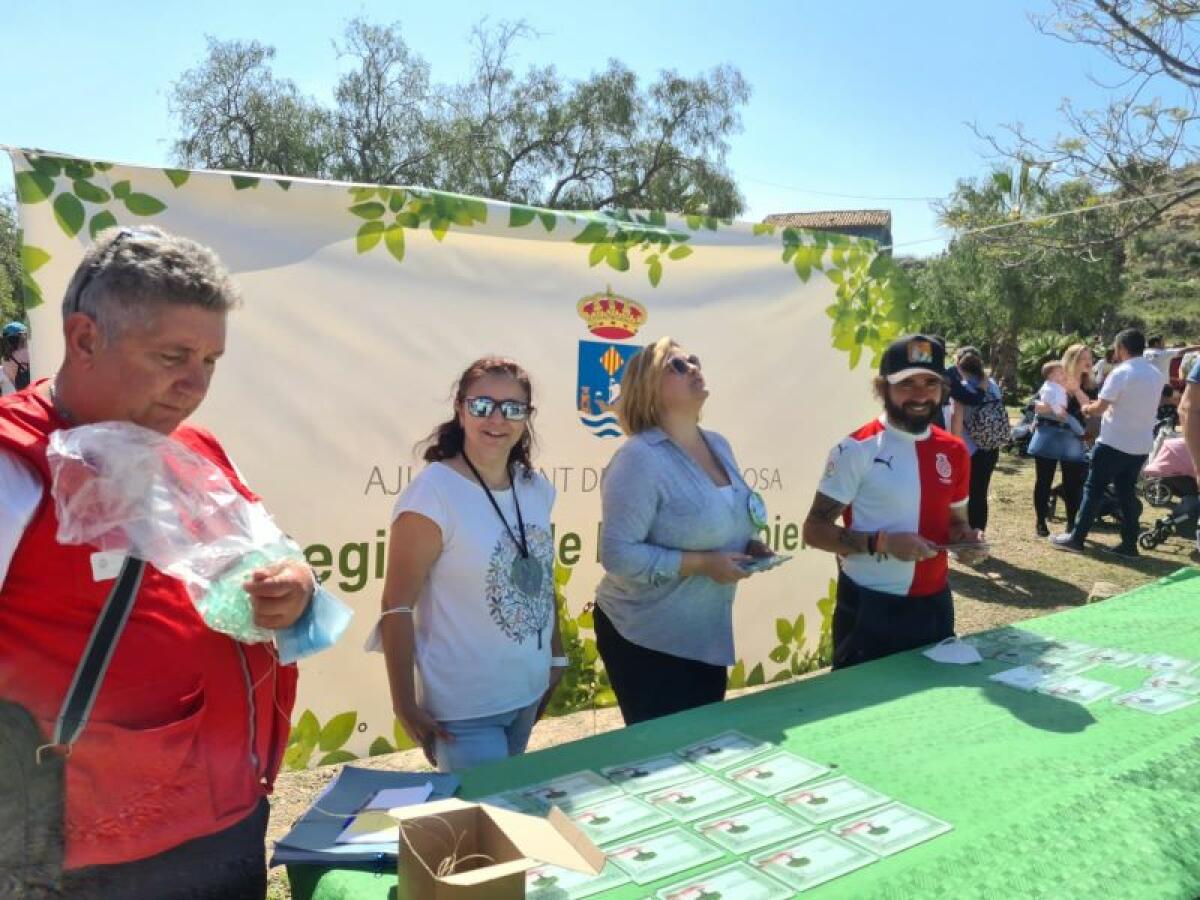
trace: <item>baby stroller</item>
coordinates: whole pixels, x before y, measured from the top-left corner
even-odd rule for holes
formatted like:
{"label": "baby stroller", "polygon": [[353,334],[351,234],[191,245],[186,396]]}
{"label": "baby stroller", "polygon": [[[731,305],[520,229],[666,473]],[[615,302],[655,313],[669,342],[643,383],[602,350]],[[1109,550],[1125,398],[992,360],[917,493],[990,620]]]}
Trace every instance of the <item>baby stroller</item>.
{"label": "baby stroller", "polygon": [[1030,400],[1026,405],[1022,407],[1020,420],[1012,427],[1010,441],[1002,448],[1007,452],[1023,457],[1028,456],[1028,448],[1033,435],[1034,427],[1036,423],[1036,416],[1034,408],[1034,401]]}
{"label": "baby stroller", "polygon": [[1138,543],[1142,549],[1153,549],[1170,537],[1177,534],[1189,540],[1196,539],[1197,521],[1200,516],[1200,492],[1197,485],[1196,473],[1184,439],[1178,436],[1171,436],[1163,440],[1143,471],[1146,480],[1143,495],[1152,484],[1158,497],[1164,492],[1168,498],[1177,498],[1177,502],[1147,530],[1139,534]]}

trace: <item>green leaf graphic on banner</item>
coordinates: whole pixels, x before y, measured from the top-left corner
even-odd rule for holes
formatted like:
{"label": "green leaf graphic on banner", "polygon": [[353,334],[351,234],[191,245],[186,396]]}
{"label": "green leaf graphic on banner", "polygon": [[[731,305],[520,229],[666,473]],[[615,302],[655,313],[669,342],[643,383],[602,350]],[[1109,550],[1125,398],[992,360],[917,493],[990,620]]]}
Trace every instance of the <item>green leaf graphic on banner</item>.
{"label": "green leaf graphic on banner", "polygon": [[85,219],[85,210],[80,200],[70,193],[63,193],[54,198],[53,205],[55,218],[59,225],[68,237],[75,237],[83,227]]}
{"label": "green leaf graphic on banner", "polygon": [[39,269],[51,259],[50,254],[40,248],[30,245],[23,244],[20,249],[20,257],[22,268],[26,274],[31,274]]}
{"label": "green leaf graphic on banner", "polygon": [[382,203],[376,202],[364,202],[351,207],[350,210],[355,215],[365,219],[376,219],[381,217],[386,213],[386,208]]}
{"label": "green leaf graphic on banner", "polygon": [[40,305],[43,303],[43,295],[41,290],[34,279],[27,272],[23,272],[21,276],[22,298],[22,304],[27,309],[31,309]]}
{"label": "green leaf graphic on banner", "polygon": [[166,204],[147,194],[133,192],[123,199],[126,207],[133,215],[144,216],[150,216],[158,214],[166,209]]}
{"label": "green leaf graphic on banner", "polygon": [[669,258],[673,260],[681,260],[686,258],[692,254],[693,248],[689,246],[683,245],[674,248],[668,252]]}
{"label": "green leaf graphic on banner", "polygon": [[399,751],[413,748],[417,746],[416,742],[409,736],[398,719],[393,722],[393,735],[395,748]]}
{"label": "green leaf graphic on banner", "polygon": [[60,159],[52,156],[26,154],[26,159],[35,171],[39,174],[53,179],[62,174],[62,163]]}
{"label": "green leaf graphic on banner", "polygon": [[405,254],[405,245],[404,230],[402,226],[396,223],[392,223],[386,230],[384,234],[384,239],[387,249],[398,262],[402,262]]}
{"label": "green leaf graphic on banner", "polygon": [[384,233],[385,227],[381,221],[371,221],[363,224],[357,232],[357,253],[362,254],[368,252],[378,244]]}
{"label": "green leaf graphic on banner", "polygon": [[390,754],[396,751],[392,744],[385,738],[380,736],[373,740],[368,749],[368,756],[374,757],[375,756]]}
{"label": "green leaf graphic on banner", "polygon": [[781,644],[787,644],[792,640],[793,632],[792,625],[787,619],[781,618],[777,618],[775,624],[777,636]]}
{"label": "green leaf graphic on banner", "polygon": [[52,177],[38,172],[21,171],[15,174],[15,183],[17,196],[21,203],[31,204],[46,201],[54,192],[54,181]]}
{"label": "green leaf graphic on banner", "polygon": [[288,179],[273,179],[276,185],[282,190],[286,191],[290,190],[292,184],[292,180]]}
{"label": "green leaf graphic on banner", "polygon": [[432,234],[439,242],[443,240],[450,226],[450,222],[444,218],[436,218],[431,221],[430,226]]}
{"label": "green leaf graphic on banner", "polygon": [[646,261],[649,267],[648,275],[650,282],[653,287],[657,287],[661,280],[663,272],[663,266],[659,258],[658,254],[652,254]]}
{"label": "green leaf graphic on banner", "polygon": [[239,191],[247,189],[256,188],[259,184],[261,179],[259,177],[239,175],[230,175],[235,190]]}
{"label": "green leaf graphic on banner", "polygon": [[537,216],[536,211],[529,207],[517,206],[512,206],[510,210],[509,223],[510,228],[522,227],[529,224],[534,221]]}
{"label": "green leaf graphic on banner", "polygon": [[557,216],[553,213],[543,211],[536,213],[546,232],[552,232],[556,226],[557,222]]}
{"label": "green leaf graphic on banner", "polygon": [[327,752],[339,749],[349,740],[357,720],[357,712],[350,711],[336,715],[327,722],[321,730],[318,743],[320,749]]}
{"label": "green leaf graphic on banner", "polygon": [[114,168],[112,163],[101,162],[93,162],[93,167],[98,171],[102,172],[106,172]]}
{"label": "green leaf graphic on banner", "polygon": [[103,189],[85,180],[75,180],[72,185],[72,189],[76,197],[84,201],[91,203],[106,203],[110,201],[111,197],[109,193]]}
{"label": "green leaf graphic on banner", "polygon": [[105,229],[116,226],[118,223],[116,217],[106,209],[94,215],[89,222],[89,234],[93,240]]}
{"label": "green leaf graphic on banner", "polygon": [[184,185],[190,179],[190,171],[179,169],[163,169],[164,173],[174,187],[178,188]]}
{"label": "green leaf graphic on banner", "polygon": [[626,272],[631,266],[630,253],[640,253],[647,267],[647,277],[652,287],[657,287],[663,278],[666,261],[680,261],[693,254],[694,248],[683,243],[692,238],[691,233],[668,229],[666,214],[661,211],[642,212],[616,211],[590,214],[582,231],[572,239],[575,243],[592,245],[588,255],[589,267],[604,262],[615,271]]}
{"label": "green leaf graphic on banner", "polygon": [[348,762],[358,759],[357,755],[351,752],[343,750],[337,750],[327,753],[321,757],[317,764],[321,766]]}
{"label": "green leaf graphic on banner", "polygon": [[130,195],[132,188],[129,180],[122,180],[112,185],[112,190],[113,196],[123,201]]}

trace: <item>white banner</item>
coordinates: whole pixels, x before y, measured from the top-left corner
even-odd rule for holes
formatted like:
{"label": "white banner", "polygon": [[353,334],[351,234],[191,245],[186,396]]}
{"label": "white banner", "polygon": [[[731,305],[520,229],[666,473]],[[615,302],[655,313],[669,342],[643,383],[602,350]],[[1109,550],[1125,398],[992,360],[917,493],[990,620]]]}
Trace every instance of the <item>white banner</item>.
{"label": "white banner", "polygon": [[298,540],[325,583],[358,612],[341,645],[304,663],[289,765],[299,766],[410,745],[394,728],[382,658],[360,650],[378,611],[390,510],[396,496],[419,468],[412,447],[450,413],[450,384],[470,361],[489,352],[514,357],[533,373],[538,444],[535,462],[559,490],[554,519],[559,578],[567,599],[573,668],[562,710],[611,701],[611,693],[589,675],[594,652],[587,605],[599,578],[600,474],[622,439],[607,405],[617,392],[625,361],[643,344],[669,334],[702,358],[710,392],[703,423],[730,439],[750,489],[761,492],[769,508],[768,544],[798,557],[790,564],[740,584],[735,605],[738,664],[730,675],[733,686],[785,679],[815,666],[835,561],[826,553],[800,550],[800,528],[831,445],[878,410],[868,388],[873,355],[903,328],[908,307],[889,256],[875,256],[873,243],[844,236],[657,213],[569,214],[410,188],[384,188],[211,172],[152,169],[14,151],[35,374],[51,375],[61,356],[59,300],[91,236],[110,225],[153,224],[214,247],[236,278],[246,305],[231,316],[228,349],[196,420],[215,432],[283,528]]}

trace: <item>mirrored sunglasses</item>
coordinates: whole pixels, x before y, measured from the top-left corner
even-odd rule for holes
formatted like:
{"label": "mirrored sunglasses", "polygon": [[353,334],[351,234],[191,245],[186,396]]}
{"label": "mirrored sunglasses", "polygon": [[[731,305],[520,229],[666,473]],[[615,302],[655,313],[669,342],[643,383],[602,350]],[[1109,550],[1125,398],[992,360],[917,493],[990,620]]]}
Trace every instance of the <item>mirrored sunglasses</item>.
{"label": "mirrored sunglasses", "polygon": [[702,368],[700,358],[695,355],[691,355],[685,358],[681,357],[675,357],[668,361],[667,367],[681,375],[687,375],[692,367],[698,370]]}
{"label": "mirrored sunglasses", "polygon": [[465,407],[469,415],[476,418],[488,418],[497,407],[503,418],[510,421],[522,421],[528,418],[532,408],[526,401],[510,399],[500,400],[485,396],[465,397]]}

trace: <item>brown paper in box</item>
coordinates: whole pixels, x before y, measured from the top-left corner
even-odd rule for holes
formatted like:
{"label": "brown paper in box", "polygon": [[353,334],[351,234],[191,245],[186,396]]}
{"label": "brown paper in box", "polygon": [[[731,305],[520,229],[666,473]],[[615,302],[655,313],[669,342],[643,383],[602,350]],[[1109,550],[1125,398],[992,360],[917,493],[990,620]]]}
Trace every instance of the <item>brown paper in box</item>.
{"label": "brown paper in box", "polygon": [[[400,827],[398,900],[522,900],[525,896],[525,872],[536,865],[549,864],[592,874],[600,874],[605,864],[605,856],[561,810],[553,807],[546,819],[455,799],[450,799],[390,810]],[[454,853],[460,861],[471,855],[453,874],[437,875],[441,861]]]}

